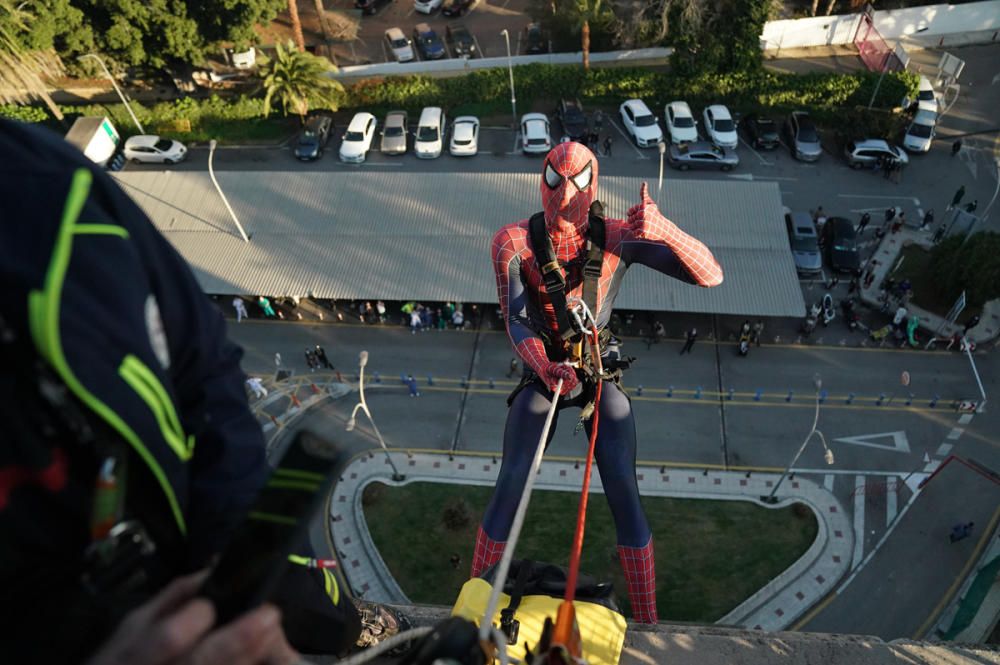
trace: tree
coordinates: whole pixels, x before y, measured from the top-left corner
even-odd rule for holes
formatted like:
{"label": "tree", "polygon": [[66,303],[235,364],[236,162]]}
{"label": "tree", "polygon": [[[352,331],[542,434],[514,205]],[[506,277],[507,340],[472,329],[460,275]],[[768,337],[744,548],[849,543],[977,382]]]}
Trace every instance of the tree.
{"label": "tree", "polygon": [[1000,297],[1000,234],[993,232],[980,232],[969,237],[961,236],[952,236],[934,247],[931,251],[931,258],[929,264],[929,272],[935,276],[934,283],[940,296],[950,303],[965,290],[969,307],[978,307],[989,301]]}
{"label": "tree", "polygon": [[19,6],[15,6],[12,0],[0,0],[0,101],[7,103],[22,103],[32,99],[41,99],[58,121],[64,121],[64,116],[49,95],[44,79],[61,75],[63,71],[61,61],[52,49],[39,50],[31,50],[23,46],[22,39],[28,32],[34,17]]}
{"label": "tree", "polygon": [[297,0],[288,0],[288,7],[294,40],[300,53],[305,51],[304,39],[301,22],[298,12]]}
{"label": "tree", "polygon": [[591,24],[609,23],[616,20],[613,12],[608,5],[604,4],[603,0],[576,0],[573,9],[572,19],[574,27],[580,31],[581,39],[581,49],[583,56],[583,69],[588,72],[591,64],[589,60],[591,43]]}
{"label": "tree", "polygon": [[272,101],[276,99],[281,102],[283,112],[286,116],[290,110],[298,115],[303,122],[310,108],[323,108],[336,111],[346,95],[344,87],[338,82],[327,75],[336,70],[329,62],[305,52],[297,51],[291,40],[285,46],[277,43],[275,57],[264,64],[261,73],[263,77],[265,90],[264,111],[265,116],[270,114]]}

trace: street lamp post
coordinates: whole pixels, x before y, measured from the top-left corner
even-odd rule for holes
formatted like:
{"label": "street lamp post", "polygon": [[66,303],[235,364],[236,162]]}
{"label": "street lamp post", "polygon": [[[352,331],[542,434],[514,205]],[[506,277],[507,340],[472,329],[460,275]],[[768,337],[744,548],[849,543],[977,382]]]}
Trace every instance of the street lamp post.
{"label": "street lamp post", "polygon": [[784,480],[789,474],[814,434],[818,435],[825,451],[824,458],[828,465],[834,464],[834,456],[832,451],[828,448],[823,435],[817,428],[819,414],[821,379],[817,373],[814,378],[814,383],[816,390],[816,404],[814,420],[812,427],[799,449],[788,465],[775,485],[769,495],[761,497],[761,502],[769,504],[773,504],[777,503],[776,492]]}
{"label": "street lamp post", "polygon": [[115,90],[141,134],[145,134],[144,129],[134,113],[129,103],[105,64],[101,58],[95,54],[86,54],[78,57],[79,61],[88,58],[93,58],[98,62],[105,75],[111,82]]}
{"label": "street lamp post", "polygon": [[513,119],[513,127],[517,129],[516,98],[512,67],[512,62],[508,30],[504,28],[501,32],[505,39],[507,54],[509,75],[509,79],[511,94],[511,99]]}
{"label": "street lamp post", "polygon": [[982,398],[982,401],[977,405],[976,412],[979,413],[983,413],[987,399],[987,397],[973,357],[971,348],[972,346],[965,337],[963,337],[962,344],[967,355]]}
{"label": "street lamp post", "polygon": [[393,471],[392,480],[398,482],[405,480],[405,475],[401,474],[395,465],[390,455],[382,436],[375,423],[367,405],[364,392],[364,372],[368,359],[368,351],[361,351],[359,355],[359,363],[360,367],[359,378],[359,388],[360,402],[356,404],[348,421],[346,427],[346,431],[353,431],[356,424],[355,416],[360,408],[367,417]]}
{"label": "street lamp post", "polygon": [[658,143],[659,156],[660,156],[659,166],[658,189],[658,199],[662,191],[662,187],[664,168],[664,158],[667,148],[666,144],[663,140]]}
{"label": "street lamp post", "polygon": [[213,168],[213,161],[215,149],[217,145],[217,141],[213,138],[210,142],[210,150],[208,160],[208,168],[211,179],[219,195],[237,227],[243,240],[248,243],[249,239],[243,228],[230,205],[215,176]]}

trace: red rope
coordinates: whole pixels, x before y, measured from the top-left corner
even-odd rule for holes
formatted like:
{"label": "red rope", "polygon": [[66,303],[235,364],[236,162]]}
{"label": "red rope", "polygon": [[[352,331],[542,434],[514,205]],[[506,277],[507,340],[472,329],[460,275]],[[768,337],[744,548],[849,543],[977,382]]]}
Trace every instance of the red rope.
{"label": "red rope", "polygon": [[603,372],[596,325],[592,325],[593,334],[591,355],[597,378],[597,384],[595,392],[590,438],[584,473],[582,491],[579,503],[576,526],[572,547],[565,596],[565,601],[570,603],[574,601],[583,543],[587,505],[596,439],[598,432],[599,412],[602,384],[601,376]]}

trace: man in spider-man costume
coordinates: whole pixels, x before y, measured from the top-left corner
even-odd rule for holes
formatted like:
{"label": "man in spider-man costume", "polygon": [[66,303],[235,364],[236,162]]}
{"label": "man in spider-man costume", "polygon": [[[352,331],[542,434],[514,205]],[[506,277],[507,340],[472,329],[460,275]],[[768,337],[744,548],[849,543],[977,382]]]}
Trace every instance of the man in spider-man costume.
{"label": "man in spider-man costume", "polygon": [[[478,531],[471,573],[475,577],[500,560],[558,379],[563,379],[559,408],[584,405],[593,399],[595,379],[565,363],[565,347],[559,344],[559,324],[529,237],[529,219],[504,226],[493,238],[492,255],[500,303],[509,337],[525,368],[525,378],[511,396],[503,446],[503,459],[494,494]],[[635,470],[636,434],[630,403],[614,374],[605,373],[599,408],[599,427],[594,456],[616,526],[619,557],[624,571],[634,620],[651,624],[657,621],[652,534],[640,503]],[[632,263],[641,263],[669,276],[707,288],[722,283],[722,270],[708,249],[661,214],[642,183],[639,203],[629,209],[626,220],[606,219],[603,258],[593,313],[599,331],[606,328],[623,275]],[[558,145],[545,157],[540,187],[546,231],[566,280],[566,301],[582,295],[590,207],[597,200],[598,162],[591,151],[575,141]],[[602,359],[608,350],[602,343]],[[589,418],[585,423],[589,435]]]}

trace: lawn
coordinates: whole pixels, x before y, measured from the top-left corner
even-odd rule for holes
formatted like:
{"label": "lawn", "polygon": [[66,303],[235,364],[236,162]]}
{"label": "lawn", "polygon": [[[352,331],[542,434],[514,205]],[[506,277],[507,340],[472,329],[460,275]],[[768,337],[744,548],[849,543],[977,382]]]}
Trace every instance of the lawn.
{"label": "lawn", "polygon": [[[942,296],[937,289],[934,276],[929,269],[931,253],[915,244],[904,246],[901,252],[902,262],[899,266],[890,276],[898,283],[907,278],[911,281],[913,293],[912,301],[916,306],[943,317],[947,315],[960,294],[956,293],[950,296]],[[970,308],[965,309],[958,318],[958,323],[963,323],[980,312],[980,308]]]}
{"label": "lawn", "polygon": [[[814,541],[818,527],[813,512],[801,505],[780,509],[766,509],[749,502],[697,500],[643,497],[643,504],[653,530],[657,567],[657,595],[660,620],[714,622],[725,615],[800,557]],[[376,546],[405,593],[415,603],[452,605],[468,576],[476,529],[494,488],[424,482],[395,487],[377,483],[367,486],[363,502],[366,520]],[[535,491],[518,548],[518,556],[568,566],[569,548],[575,523],[578,495],[570,492]],[[617,559],[615,529],[604,495],[594,493],[589,504],[581,571],[614,583],[621,609],[630,617],[626,588]],[[445,511],[466,519],[451,520],[453,529],[445,525]],[[449,560],[454,554],[462,558],[456,569]]]}

